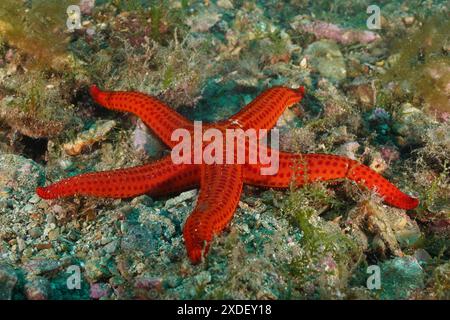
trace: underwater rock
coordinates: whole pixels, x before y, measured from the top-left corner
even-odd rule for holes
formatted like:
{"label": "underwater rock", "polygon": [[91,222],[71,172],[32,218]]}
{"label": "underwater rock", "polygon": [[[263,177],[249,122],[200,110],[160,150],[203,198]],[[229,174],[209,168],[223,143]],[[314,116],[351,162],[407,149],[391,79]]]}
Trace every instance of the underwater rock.
{"label": "underwater rock", "polygon": [[382,299],[407,299],[414,291],[424,287],[424,271],[416,259],[410,256],[403,257],[398,257],[380,264],[381,272],[381,284],[382,282],[380,297]]}
{"label": "underwater rock", "polygon": [[73,156],[81,154],[82,152],[91,147],[96,143],[100,142],[106,139],[108,133],[115,127],[116,123],[114,120],[99,120],[86,131],[81,133],[72,141],[63,145],[64,151],[69,155]]}
{"label": "underwater rock", "polygon": [[357,158],[355,154],[358,150],[360,146],[360,144],[359,143],[355,141],[353,141],[345,143],[338,148],[337,153],[339,155],[341,155],[351,159],[356,160]]}
{"label": "underwater rock", "polygon": [[210,28],[212,28],[216,23],[220,21],[222,15],[218,13],[215,10],[211,9],[207,11],[203,11],[196,16],[192,16],[187,19],[186,24],[191,27],[191,31],[194,32],[208,32]]}
{"label": "underwater rock", "polygon": [[277,119],[276,127],[281,130],[291,130],[291,129],[300,127],[300,124],[297,115],[295,111],[289,108],[282,113],[282,114],[278,120]]}
{"label": "underwater rock", "polygon": [[346,280],[342,273],[342,270],[340,270],[337,262],[332,255],[328,255],[320,259],[319,263],[318,268],[321,274],[318,280],[318,285],[322,294],[326,297],[332,299],[341,299],[343,296],[342,289],[345,285]]}
{"label": "underwater rock", "polygon": [[373,82],[369,82],[362,79],[358,79],[353,80],[351,84],[346,87],[346,91],[351,95],[349,96],[355,97],[360,104],[367,109],[374,107],[376,100],[376,89]]}
{"label": "underwater rock", "polygon": [[44,173],[42,169],[38,164],[31,160],[18,155],[10,154],[0,154],[0,198],[3,192],[9,193],[8,190],[12,190],[29,194],[34,192],[35,188],[44,181]]}
{"label": "underwater rock", "polygon": [[117,250],[119,246],[119,240],[113,240],[104,246],[103,249],[106,253],[110,254],[114,254]]}
{"label": "underwater rock", "polygon": [[313,131],[305,127],[301,128],[297,128],[285,128],[285,130],[280,130],[280,149],[285,151],[292,152],[315,152],[315,135]]}
{"label": "underwater rock", "polygon": [[434,288],[433,288],[436,294],[439,299],[449,300],[450,298],[450,261],[439,266],[435,269],[433,273],[434,283]]}
{"label": "underwater rock", "polygon": [[134,198],[133,199],[130,204],[133,206],[143,205],[143,206],[147,207],[151,207],[153,204],[154,203],[152,198],[150,196],[146,195],[142,195]]}
{"label": "underwater rock", "polygon": [[0,300],[11,300],[12,298],[12,293],[17,283],[18,279],[18,278],[13,268],[7,265],[0,265]]}
{"label": "underwater rock", "polygon": [[234,6],[231,0],[218,0],[217,2],[217,6],[225,9],[233,9],[234,7]]}
{"label": "underwater rock", "polygon": [[396,161],[400,159],[400,154],[396,147],[390,146],[384,146],[380,148],[380,154],[383,160],[388,163],[388,164]]}
{"label": "underwater rock", "polygon": [[347,75],[345,63],[344,58],[339,48],[336,43],[328,40],[323,40],[312,43],[306,49],[304,53],[306,58],[313,69],[317,71],[324,77],[329,79],[333,81],[339,82],[345,79]]}
{"label": "underwater rock", "polygon": [[49,299],[51,286],[49,280],[43,277],[36,277],[33,279],[28,281],[25,285],[25,294],[28,300],[45,300]]}
{"label": "underwater rock", "polygon": [[105,283],[95,283],[90,285],[90,296],[92,299],[96,299],[96,300],[109,297],[111,293],[111,287],[109,284]]}
{"label": "underwater rock", "polygon": [[420,110],[414,107],[409,103],[405,103],[400,106],[399,112],[395,115],[396,123],[394,124],[394,128],[396,132],[399,136],[397,138],[397,142],[402,146],[422,144],[426,139],[426,133],[432,123],[430,119]]}
{"label": "underwater rock", "polygon": [[93,257],[88,259],[85,264],[85,275],[87,279],[90,283],[92,283],[107,279],[107,278],[111,277],[111,273],[110,272],[102,259],[97,257]]}
{"label": "underwater rock", "polygon": [[[285,66],[291,58],[291,54],[295,51],[302,51],[298,45],[292,43],[290,36],[284,29],[274,24],[272,19],[268,18],[262,8],[253,4],[249,4],[236,11],[234,20],[226,31],[224,30],[226,42],[219,45],[220,55],[216,60],[224,60],[233,59],[241,65],[239,73],[235,72],[241,77],[248,77],[251,73],[258,78],[262,78],[261,69],[257,64],[263,64],[266,70],[278,65]],[[246,58],[242,59],[243,54]]]}
{"label": "underwater rock", "polygon": [[414,256],[417,260],[421,264],[430,262],[432,259],[431,255],[424,249],[421,249],[421,248],[414,251]]}
{"label": "underwater rock", "polygon": [[40,237],[43,233],[43,229],[37,226],[36,226],[34,227],[33,227],[29,230],[28,231],[29,236],[34,239],[36,239]]}
{"label": "underwater rock", "polygon": [[194,198],[197,194],[197,190],[195,189],[192,190],[184,192],[177,196],[166,201],[165,205],[165,209],[170,209],[179,205],[185,202],[190,199]]}
{"label": "underwater rock", "polygon": [[386,207],[386,218],[389,224],[394,232],[396,239],[400,245],[401,248],[405,248],[414,246],[419,240],[421,236],[421,232],[418,225],[416,221],[411,219],[404,210],[392,207]]}
{"label": "underwater rock", "polygon": [[15,110],[7,112],[7,108],[2,107],[0,110],[0,119],[3,119],[10,127],[19,132],[23,135],[29,137],[36,139],[41,138],[55,137],[64,129],[65,123],[57,121],[56,120],[52,122],[39,119],[32,115],[28,115],[24,113],[20,113]]}
{"label": "underwater rock", "polygon": [[309,33],[314,34],[316,38],[321,39],[327,39],[335,41],[341,44],[347,45],[356,43],[367,44],[375,41],[381,39],[379,35],[373,32],[364,30],[364,31],[359,30],[345,29],[337,25],[330,23],[318,20],[314,21],[301,21],[301,15],[299,20],[299,16],[293,19],[297,20],[290,24],[294,29],[303,31]]}
{"label": "underwater rock", "polygon": [[443,62],[434,62],[436,63],[431,63],[424,69],[424,73],[429,79],[433,84],[433,88],[435,92],[426,96],[425,101],[429,106],[432,111],[444,112],[449,113],[450,111],[450,65]]}
{"label": "underwater rock", "polygon": [[443,151],[446,151],[445,155],[446,155],[448,159],[450,155],[450,121],[446,126],[445,124],[435,128],[433,128],[427,131],[427,137],[429,141],[429,144],[433,144],[435,148],[437,147]]}
{"label": "underwater rock", "polygon": [[357,78],[363,76],[363,75],[368,73],[368,67],[363,64],[357,57],[349,56],[348,56],[346,60],[347,64],[347,76],[350,78]]}
{"label": "underwater rock", "polygon": [[134,297],[138,299],[153,299],[157,298],[158,293],[163,290],[163,279],[158,277],[145,276],[141,276],[136,278],[134,282]]}
{"label": "underwater rock", "polygon": [[50,259],[40,258],[36,258],[38,259],[31,260],[24,264],[24,268],[27,272],[29,276],[47,275],[51,275],[55,274],[61,269],[62,265],[60,261]]}
{"label": "underwater rock", "polygon": [[95,6],[95,0],[80,0],[79,4],[80,8],[82,14],[87,15],[91,15],[92,13],[92,11]]}
{"label": "underwater rock", "polygon": [[368,201],[363,201],[349,212],[346,224],[352,227],[351,234],[362,243],[365,250],[369,248],[365,244],[369,239],[369,235],[373,237],[372,242],[367,244],[371,245],[373,250],[382,256],[387,256],[389,252],[399,257],[403,255],[402,248],[410,247],[416,243],[422,235],[416,222],[410,219],[404,210],[386,206],[378,205],[376,203]]}
{"label": "underwater rock", "polygon": [[387,170],[388,166],[388,165],[381,155],[381,153],[379,152],[374,152],[371,156],[372,159],[370,164],[369,167],[376,172],[381,174],[385,172]]}
{"label": "underwater rock", "polygon": [[201,272],[195,276],[194,281],[197,285],[202,286],[204,286],[211,282],[212,277],[209,271],[203,271]]}
{"label": "underwater rock", "polygon": [[161,290],[162,288],[162,279],[160,278],[150,277],[146,276],[142,276],[135,279],[135,285],[134,283],[135,288],[146,289],[154,289]]}
{"label": "underwater rock", "polygon": [[126,222],[126,225],[124,226],[125,232],[121,241],[121,249],[126,252],[138,251],[148,255],[157,250],[157,243],[156,238],[159,235],[154,235],[148,227],[139,223],[134,222],[130,222]]}
{"label": "underwater rock", "polygon": [[425,146],[419,150],[420,155],[425,159],[427,163],[441,169],[442,171],[446,171],[447,164],[450,157],[450,120],[449,122],[441,124],[437,126],[433,126],[425,132]]}
{"label": "underwater rock", "polygon": [[[432,232],[441,236],[445,236],[446,235],[450,236],[450,219],[439,219],[431,222],[429,229]],[[450,213],[450,209],[448,206],[447,209],[447,214]]]}
{"label": "underwater rock", "polygon": [[72,106],[69,101],[69,95],[67,91],[71,91],[70,83],[63,80],[55,75],[51,80],[43,76],[44,72],[30,71],[25,74],[19,73],[16,75],[9,77],[7,81],[0,81],[0,86],[5,92],[5,96],[0,95],[0,119],[15,131],[23,135],[34,139],[43,138],[53,138],[62,133],[63,129],[75,124],[78,120],[77,115],[72,112]]}
{"label": "underwater rock", "polygon": [[415,21],[415,17],[413,16],[406,16],[402,18],[402,21],[406,27],[407,25],[408,27],[413,25]]}
{"label": "underwater rock", "polygon": [[151,157],[155,157],[156,158],[161,156],[165,148],[162,142],[154,136],[151,133],[147,126],[140,120],[137,120],[135,129],[133,133],[133,145],[135,149],[139,152],[143,152]]}

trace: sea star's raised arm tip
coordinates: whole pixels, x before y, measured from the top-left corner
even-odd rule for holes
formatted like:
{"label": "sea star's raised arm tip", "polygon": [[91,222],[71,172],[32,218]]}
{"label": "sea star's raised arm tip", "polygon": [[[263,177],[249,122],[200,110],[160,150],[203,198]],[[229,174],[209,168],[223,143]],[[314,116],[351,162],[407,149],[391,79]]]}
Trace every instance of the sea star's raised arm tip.
{"label": "sea star's raised arm tip", "polygon": [[302,98],[305,96],[305,87],[303,86],[298,87],[300,88],[294,89],[298,92],[299,92]]}
{"label": "sea star's raised arm tip", "polygon": [[41,198],[47,200],[55,198],[52,196],[51,192],[49,192],[48,188],[44,187],[37,187],[36,190],[36,194]]}
{"label": "sea star's raised arm tip", "polygon": [[92,96],[94,97],[98,95],[101,91],[96,84],[94,84],[90,86],[89,91],[91,95]]}
{"label": "sea star's raised arm tip", "polygon": [[89,92],[91,96],[95,102],[101,105],[105,105],[106,103],[105,99],[106,95],[102,90],[100,90],[98,86],[94,84],[90,86],[89,91]]}
{"label": "sea star's raised arm tip", "polygon": [[408,195],[405,194],[405,196],[408,198],[404,200],[403,209],[407,210],[411,210],[416,208],[420,203],[420,201],[418,198],[412,197]]}

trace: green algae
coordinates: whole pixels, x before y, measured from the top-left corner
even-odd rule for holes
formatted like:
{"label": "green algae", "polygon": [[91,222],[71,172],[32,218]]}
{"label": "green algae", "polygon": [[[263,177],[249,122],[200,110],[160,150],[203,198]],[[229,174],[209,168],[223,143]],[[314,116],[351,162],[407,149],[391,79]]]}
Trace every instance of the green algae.
{"label": "green algae", "polygon": [[441,299],[446,300],[450,299],[450,263],[448,262],[439,266],[435,269],[433,273],[434,287],[435,292],[438,299]]}
{"label": "green algae", "polygon": [[33,0],[24,5],[24,2],[19,0],[4,0],[0,12],[0,36],[11,45],[18,48],[27,55],[28,63],[29,67],[41,69],[51,67],[61,70],[67,67],[67,50],[68,36],[64,33],[66,26],[67,15],[66,10],[71,3],[69,0]]}
{"label": "green algae", "polygon": [[186,18],[188,17],[190,4],[188,0],[182,0],[179,5],[174,5],[174,1],[162,0],[164,1],[152,0],[114,0],[110,3],[115,7],[118,12],[127,13],[134,13],[145,18],[141,24],[149,24],[150,30],[149,34],[154,41],[163,44],[168,44],[173,38],[176,32],[179,36],[186,33],[187,29],[186,22]]}
{"label": "green algae", "polygon": [[431,182],[424,191],[422,198],[421,196],[422,202],[422,206],[427,209],[433,211],[433,209],[440,200],[444,200],[448,194],[446,196],[446,184],[449,179],[450,168],[448,164],[444,164],[444,170],[434,179]]}
{"label": "green algae", "polygon": [[125,90],[136,90],[156,95],[164,93],[165,102],[176,108],[182,105],[192,106],[200,92],[199,84],[214,70],[201,69],[207,57],[204,51],[197,51],[194,43],[185,42],[180,44],[181,39],[172,39],[166,44],[161,44],[144,34],[138,37],[140,44],[136,45],[118,35],[110,38],[100,35],[92,44],[88,44],[84,39],[80,39],[71,45],[78,59],[89,66],[85,71],[87,78],[103,87],[112,88],[121,88]]}
{"label": "green algae", "polygon": [[395,42],[392,49],[395,53],[390,59],[390,67],[384,75],[380,76],[381,81],[386,84],[394,81],[397,85],[397,97],[404,101],[410,99],[423,100],[429,109],[441,111],[450,111],[449,98],[446,87],[450,80],[450,58],[444,48],[450,43],[450,39],[447,30],[450,30],[450,22],[446,14],[437,14],[420,22],[423,25],[415,31],[406,35],[406,39],[402,39]]}
{"label": "green algae", "polygon": [[414,258],[407,257],[403,258],[397,258],[384,262],[381,266],[381,281],[382,285],[380,295],[380,299],[405,299],[409,297],[411,293],[424,287],[424,276],[423,269],[417,261]]}
{"label": "green algae", "polygon": [[[307,282],[317,287],[312,293],[303,293],[306,297],[323,298],[336,298],[342,295],[353,269],[358,265],[362,253],[357,245],[352,239],[340,232],[338,226],[319,217],[321,213],[329,207],[334,208],[341,206],[337,203],[320,184],[314,184],[292,192],[287,199],[282,211],[291,216],[293,223],[302,231],[302,239],[300,243],[304,249],[304,254],[295,260],[288,266],[288,270],[292,273],[294,281],[293,287],[298,289]],[[326,273],[338,275],[339,281],[335,282],[324,281],[323,278]],[[324,262],[328,256],[329,261]],[[325,271],[323,264],[325,263]]]}
{"label": "green algae", "polygon": [[[68,97],[64,93],[65,88],[54,78],[50,80],[42,73],[38,72],[28,72],[27,77],[19,74],[9,81],[4,84],[6,90],[12,92],[0,102],[1,107],[0,116],[8,125],[17,130],[24,135],[34,138],[53,137],[59,135],[68,124],[72,122],[75,118],[72,112],[73,106],[67,102]],[[22,83],[18,87],[17,83]]]}

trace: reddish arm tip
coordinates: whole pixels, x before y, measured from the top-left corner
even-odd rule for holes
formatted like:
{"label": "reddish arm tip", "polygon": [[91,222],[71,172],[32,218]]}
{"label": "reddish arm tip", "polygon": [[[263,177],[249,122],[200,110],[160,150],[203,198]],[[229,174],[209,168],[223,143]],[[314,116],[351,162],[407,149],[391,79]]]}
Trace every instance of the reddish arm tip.
{"label": "reddish arm tip", "polygon": [[395,190],[393,194],[388,194],[381,192],[380,194],[384,197],[384,201],[388,204],[404,210],[411,210],[416,208],[419,204],[419,199],[408,195],[408,194],[404,193],[398,189],[394,186]]}
{"label": "reddish arm tip", "polygon": [[37,187],[36,190],[37,195],[41,198],[46,200],[54,198],[49,190],[45,187]]}
{"label": "reddish arm tip", "polygon": [[89,90],[90,94],[96,103],[106,107],[108,106],[108,101],[109,93],[104,91],[100,90],[97,85],[92,85]]}
{"label": "reddish arm tip", "polygon": [[296,89],[300,94],[301,96],[301,98],[303,98],[305,94],[305,90],[304,86],[300,86],[300,87]]}
{"label": "reddish arm tip", "polygon": [[95,100],[97,100],[101,92],[101,91],[98,87],[98,86],[94,84],[94,85],[91,86],[89,90],[90,94],[94,99]]}
{"label": "reddish arm tip", "polygon": [[406,210],[411,210],[415,208],[419,205],[420,202],[419,199],[411,197],[409,197],[408,201],[405,203],[404,208]]}
{"label": "reddish arm tip", "polygon": [[188,257],[192,264],[196,265],[202,262],[202,258],[203,252],[202,248],[187,248],[187,251]]}

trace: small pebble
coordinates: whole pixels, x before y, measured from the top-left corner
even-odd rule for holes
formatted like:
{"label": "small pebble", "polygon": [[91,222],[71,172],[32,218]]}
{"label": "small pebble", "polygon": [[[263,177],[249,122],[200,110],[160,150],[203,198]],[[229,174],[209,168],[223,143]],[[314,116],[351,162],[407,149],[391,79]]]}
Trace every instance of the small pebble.
{"label": "small pebble", "polygon": [[95,283],[91,285],[90,290],[90,297],[93,299],[99,299],[108,297],[111,293],[111,287],[109,284],[105,283]]}
{"label": "small pebble", "polygon": [[31,228],[28,232],[28,233],[31,237],[35,239],[40,237],[42,234],[42,229],[39,227],[35,227]]}
{"label": "small pebble", "polygon": [[57,240],[59,236],[60,232],[59,234],[59,230],[60,229],[56,228],[54,229],[50,231],[49,231],[48,235],[48,239],[51,241]]}
{"label": "small pebble", "polygon": [[50,291],[50,284],[49,280],[43,277],[38,277],[30,281],[25,284],[25,293],[28,300],[45,300],[49,299]]}
{"label": "small pebble", "polygon": [[409,16],[407,17],[403,17],[402,20],[405,26],[409,26],[413,25],[415,21],[415,17],[413,16]]}
{"label": "small pebble", "polygon": [[31,204],[35,204],[39,202],[41,200],[39,196],[35,194],[29,199],[29,201]]}

